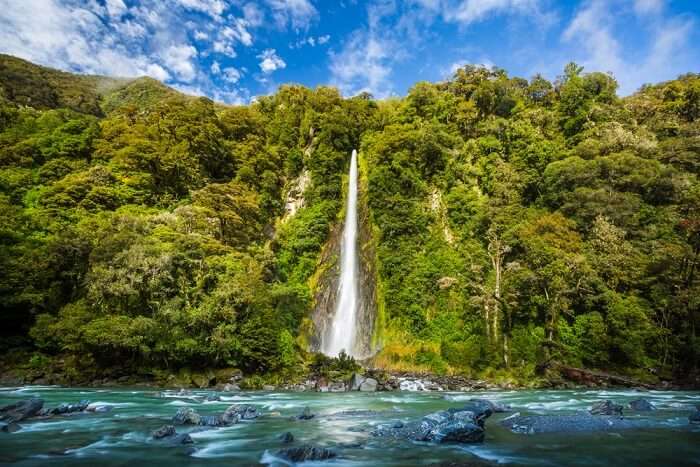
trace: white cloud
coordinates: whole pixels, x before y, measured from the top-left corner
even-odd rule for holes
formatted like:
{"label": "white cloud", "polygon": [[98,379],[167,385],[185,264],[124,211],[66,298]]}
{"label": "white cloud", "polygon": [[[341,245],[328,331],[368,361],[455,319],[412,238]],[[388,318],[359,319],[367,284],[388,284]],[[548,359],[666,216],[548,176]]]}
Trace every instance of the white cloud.
{"label": "white cloud", "polygon": [[197,40],[204,41],[202,40],[207,40],[209,37],[207,33],[199,30],[196,30],[194,34],[194,38]]}
{"label": "white cloud", "polygon": [[197,49],[189,45],[173,45],[166,49],[161,56],[164,64],[173,72],[177,75],[179,79],[185,82],[190,82],[196,77],[197,71],[193,60],[197,55]]}
{"label": "white cloud", "polygon": [[261,54],[257,56],[261,60],[259,64],[261,71],[265,74],[269,74],[279,69],[282,69],[286,67],[286,63],[277,55],[275,49],[265,49]]}
{"label": "white cloud", "polygon": [[221,71],[220,64],[216,61],[214,61],[210,67],[211,73],[217,75],[221,73]]}
{"label": "white cloud", "polygon": [[664,0],[634,0],[634,6],[635,12],[639,15],[652,15],[660,13],[663,9],[664,5]]}
{"label": "white cloud", "polygon": [[248,3],[243,6],[242,11],[243,9],[244,18],[251,27],[257,27],[263,24],[264,18],[264,14],[260,8],[254,3]]}
{"label": "white cloud", "polygon": [[106,0],[106,6],[109,16],[117,19],[121,17],[127,11],[127,7],[122,0]]}
{"label": "white cloud", "polygon": [[339,53],[330,53],[330,69],[333,81],[345,95],[355,95],[361,92],[369,92],[378,97],[385,97],[391,93],[391,85],[389,81],[389,77],[392,71],[392,51],[395,50],[391,43],[383,39],[372,30],[357,30],[348,39]]}
{"label": "white cloud", "polygon": [[319,15],[317,10],[309,0],[266,0],[267,4],[272,11],[272,15],[277,27],[281,29],[286,28],[288,24],[297,29],[308,29],[311,23],[317,19]]}
{"label": "white cloud", "polygon": [[330,39],[330,35],[325,35],[317,37],[317,41],[318,45],[323,45],[327,43]]}
{"label": "white cloud", "polygon": [[[486,19],[489,15],[500,14],[536,14],[539,10],[539,0],[464,0],[455,5],[451,5],[450,2],[443,2],[443,15],[446,20],[460,23],[465,25]],[[421,2],[433,6],[436,2]]]}
{"label": "white cloud", "polygon": [[242,75],[240,71],[233,67],[228,67],[223,69],[223,76],[226,81],[233,84],[237,83],[240,79]]}
{"label": "white cloud", "polygon": [[176,0],[177,3],[186,9],[201,12],[207,14],[216,19],[222,15],[226,8],[226,4],[221,0]]}
{"label": "white cloud", "polygon": [[[689,38],[695,23],[688,18],[658,16],[648,25],[644,35],[649,41],[638,40],[634,42],[635,53],[625,53],[622,44],[615,34],[617,30],[615,21],[621,18],[613,13],[613,8],[620,9],[623,3],[600,0],[591,0],[580,9],[562,35],[564,40],[574,45],[578,56],[572,57],[587,69],[612,72],[619,82],[621,94],[626,95],[631,93],[647,82],[656,82],[673,78],[679,74],[687,71],[693,65],[688,63],[684,56]],[[656,8],[656,3],[645,1],[645,8]],[[640,12],[636,3],[635,12]],[[653,11],[645,9],[646,14]],[[653,10],[660,14],[662,10]]]}
{"label": "white cloud", "polygon": [[164,82],[170,79],[170,75],[164,68],[157,64],[149,64],[146,69],[146,75],[156,79]]}

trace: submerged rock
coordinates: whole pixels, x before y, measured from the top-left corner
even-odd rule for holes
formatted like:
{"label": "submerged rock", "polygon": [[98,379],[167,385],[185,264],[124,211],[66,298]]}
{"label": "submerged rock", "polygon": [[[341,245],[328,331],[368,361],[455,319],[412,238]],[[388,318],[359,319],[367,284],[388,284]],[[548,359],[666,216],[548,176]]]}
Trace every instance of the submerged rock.
{"label": "submerged rock", "polygon": [[2,424],[1,428],[0,426],[0,431],[7,433],[13,433],[18,431],[22,428],[18,423],[14,422],[11,422],[7,424]]}
{"label": "submerged rock", "polygon": [[516,414],[501,421],[501,425],[516,433],[524,434],[557,433],[612,431],[645,428],[651,426],[651,422],[646,420],[638,420],[626,419],[619,416],[581,414],[569,415],[542,415],[522,416]]}
{"label": "submerged rock", "polygon": [[84,410],[88,412],[103,413],[111,411],[113,407],[110,405],[106,404],[102,404],[90,403]]}
{"label": "submerged rock", "polygon": [[310,445],[304,445],[299,447],[283,449],[277,452],[276,456],[294,463],[309,461],[318,461],[331,459],[337,457],[337,453],[329,449]]}
{"label": "submerged rock", "polygon": [[295,438],[291,432],[288,431],[279,436],[279,440],[283,443],[288,444],[293,442]]}
{"label": "submerged rock", "polygon": [[490,408],[493,413],[502,413],[511,411],[511,407],[509,405],[501,404],[492,401],[487,399],[473,398],[468,400],[470,401],[468,402],[481,404],[486,405]]}
{"label": "submerged rock", "polygon": [[205,396],[205,401],[212,402],[216,402],[221,401],[221,397],[217,394],[207,394],[206,398]]}
{"label": "submerged rock", "polygon": [[609,400],[596,402],[588,412],[592,415],[622,415],[623,406],[615,403]]}
{"label": "submerged rock", "polygon": [[698,407],[695,412],[690,415],[689,418],[689,422],[692,423],[700,423],[700,407]]}
{"label": "submerged rock", "polygon": [[163,426],[151,433],[152,439],[166,441],[172,445],[193,444],[194,442],[189,434],[178,434],[174,426],[170,425],[163,425]]}
{"label": "submerged rock", "polygon": [[36,415],[41,411],[44,403],[42,399],[36,398],[20,401],[4,406],[0,408],[0,421],[11,422],[17,422]]}
{"label": "submerged rock", "polygon": [[647,399],[643,398],[641,398],[630,401],[629,404],[630,409],[637,411],[652,411],[657,408]]}

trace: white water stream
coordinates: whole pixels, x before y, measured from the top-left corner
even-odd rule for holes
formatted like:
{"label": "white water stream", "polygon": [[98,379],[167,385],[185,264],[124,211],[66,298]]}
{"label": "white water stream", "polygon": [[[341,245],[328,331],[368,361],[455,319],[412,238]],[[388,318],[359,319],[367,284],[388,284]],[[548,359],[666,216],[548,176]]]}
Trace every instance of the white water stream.
{"label": "white water stream", "polygon": [[357,330],[358,290],[357,229],[358,225],[357,214],[358,183],[357,152],[353,149],[350,166],[348,190],[345,221],[341,247],[341,271],[337,302],[331,325],[323,339],[322,346],[323,353],[332,356],[336,356],[343,350],[349,355],[358,357],[356,348]]}

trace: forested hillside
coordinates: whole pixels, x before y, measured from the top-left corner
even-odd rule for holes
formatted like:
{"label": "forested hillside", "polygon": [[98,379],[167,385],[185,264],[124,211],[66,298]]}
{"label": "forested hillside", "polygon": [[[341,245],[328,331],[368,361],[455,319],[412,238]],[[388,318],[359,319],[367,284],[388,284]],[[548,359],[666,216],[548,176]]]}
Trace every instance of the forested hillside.
{"label": "forested hillside", "polygon": [[[444,83],[417,83],[405,98],[376,101],[368,94],[345,99],[334,88],[287,85],[247,106],[227,106],[181,94],[151,79],[128,80],[72,75],[39,67],[9,56],[0,56],[0,314],[5,365],[31,369],[55,365],[75,380],[115,369],[155,376],[176,370],[233,367],[252,373],[299,375],[310,359],[306,348],[320,255],[334,224],[342,221],[345,176],[351,150],[358,147],[376,253],[380,351],[370,364],[386,368],[478,375],[534,375],[537,365],[554,362],[618,372],[644,379],[684,378],[697,372],[700,361],[700,282],[697,271],[700,255],[700,76],[691,73],[671,82],[647,86],[628,98],[617,97],[614,77],[569,64],[557,82],[509,77],[503,70],[466,66]],[[286,209],[289,192],[302,185],[303,203],[295,213]]]}

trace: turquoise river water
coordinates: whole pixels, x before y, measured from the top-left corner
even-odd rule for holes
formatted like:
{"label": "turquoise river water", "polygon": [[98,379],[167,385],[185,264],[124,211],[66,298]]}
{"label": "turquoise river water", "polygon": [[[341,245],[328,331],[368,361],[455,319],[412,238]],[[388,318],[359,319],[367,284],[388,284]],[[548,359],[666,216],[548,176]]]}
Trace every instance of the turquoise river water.
{"label": "turquoise river water", "polygon": [[[84,400],[112,406],[112,410],[104,413],[82,413],[42,420],[20,422],[22,429],[13,433],[0,433],[0,464],[16,466],[211,466],[284,465],[274,455],[279,449],[308,443],[334,449],[340,455],[334,460],[303,464],[325,466],[394,466],[427,465],[480,459],[508,465],[569,466],[653,466],[700,465],[700,425],[690,425],[688,415],[700,401],[700,392],[682,392],[610,390],[443,392],[318,393],[262,392],[219,393],[221,401],[205,401],[210,391],[197,391],[184,395],[177,392],[134,388],[92,389],[28,386],[0,389],[0,406],[31,397],[42,397],[47,407]],[[649,399],[658,409],[652,412],[636,413],[626,410],[626,417],[652,419],[651,428],[615,432],[559,434],[514,434],[497,423],[510,413],[496,413],[486,421],[486,441],[477,445],[443,445],[373,438],[369,433],[375,425],[414,420],[434,411],[460,406],[460,402],[479,397],[510,405],[513,411],[522,414],[568,414],[585,410],[598,400],[608,399],[623,404],[641,396]],[[255,405],[263,413],[260,418],[223,428],[203,430],[178,426],[178,433],[190,433],[195,444],[185,446],[172,446],[149,437],[153,430],[168,423],[179,407],[192,407],[201,415],[222,413],[230,404]],[[293,419],[307,406],[317,416],[310,420]],[[284,446],[278,437],[287,430],[295,436],[294,443]]]}

